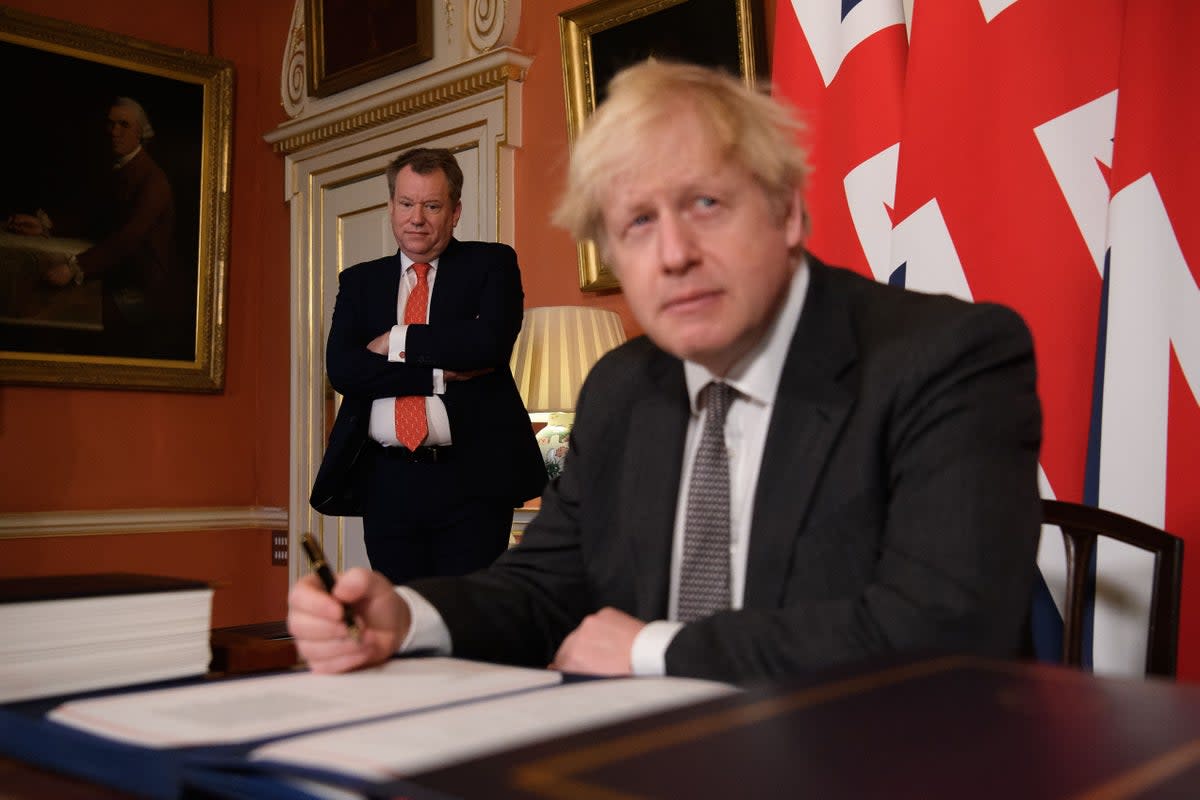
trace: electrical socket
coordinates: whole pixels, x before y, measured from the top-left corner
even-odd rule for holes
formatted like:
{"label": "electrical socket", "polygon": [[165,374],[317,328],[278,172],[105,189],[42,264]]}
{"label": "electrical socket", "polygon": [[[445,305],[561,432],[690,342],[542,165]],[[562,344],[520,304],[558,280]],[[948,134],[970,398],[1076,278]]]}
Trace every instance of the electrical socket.
{"label": "electrical socket", "polygon": [[271,566],[288,566],[289,544],[289,536],[287,530],[273,530],[271,533]]}

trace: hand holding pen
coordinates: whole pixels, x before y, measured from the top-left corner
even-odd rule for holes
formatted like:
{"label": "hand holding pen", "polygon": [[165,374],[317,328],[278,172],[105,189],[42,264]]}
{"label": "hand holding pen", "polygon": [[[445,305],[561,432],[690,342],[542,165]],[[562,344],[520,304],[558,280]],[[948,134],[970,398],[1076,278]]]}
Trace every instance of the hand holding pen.
{"label": "hand holding pen", "polygon": [[[312,570],[319,578],[326,591],[332,594],[335,582],[333,574],[329,567],[322,549],[310,533],[304,533],[300,539]],[[349,636],[357,641],[359,635],[359,629],[350,606],[343,604],[343,616]]]}

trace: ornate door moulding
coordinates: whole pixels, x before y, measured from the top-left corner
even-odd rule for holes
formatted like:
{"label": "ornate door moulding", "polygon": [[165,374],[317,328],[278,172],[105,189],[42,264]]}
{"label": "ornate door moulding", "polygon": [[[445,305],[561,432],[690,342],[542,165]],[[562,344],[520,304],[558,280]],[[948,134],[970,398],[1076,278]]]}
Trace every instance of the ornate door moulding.
{"label": "ornate door moulding", "polygon": [[522,0],[468,0],[464,3],[447,0],[417,0],[432,5],[434,55],[431,60],[324,98],[311,96],[308,81],[308,63],[311,59],[307,42],[306,0],[295,0],[282,60],[281,81],[281,104],[292,119],[308,114],[321,114],[330,109],[375,93],[410,83],[446,68],[511,45],[519,28]]}

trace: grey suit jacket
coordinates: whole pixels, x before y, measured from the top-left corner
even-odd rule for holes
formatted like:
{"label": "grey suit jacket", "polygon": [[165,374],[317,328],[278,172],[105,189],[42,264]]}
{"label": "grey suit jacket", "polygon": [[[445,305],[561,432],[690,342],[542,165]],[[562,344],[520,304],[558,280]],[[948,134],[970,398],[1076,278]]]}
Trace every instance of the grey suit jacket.
{"label": "grey suit jacket", "polygon": [[[1028,606],[1040,520],[1036,475],[1041,429],[1031,337],[1023,321],[1010,309],[899,290],[810,258],[811,284],[782,374],[761,468],[752,520],[744,606],[685,626],[667,649],[668,673],[748,682],[905,650],[937,649],[998,655],[1015,654]],[[536,665],[548,664],[561,641],[586,614],[610,605],[645,620],[663,619],[667,610],[672,533],[689,410],[681,363],[641,337],[611,353],[595,366],[583,389],[564,474],[549,486],[522,543],[486,571],[462,580],[430,579],[413,584],[442,613],[458,656]]]}

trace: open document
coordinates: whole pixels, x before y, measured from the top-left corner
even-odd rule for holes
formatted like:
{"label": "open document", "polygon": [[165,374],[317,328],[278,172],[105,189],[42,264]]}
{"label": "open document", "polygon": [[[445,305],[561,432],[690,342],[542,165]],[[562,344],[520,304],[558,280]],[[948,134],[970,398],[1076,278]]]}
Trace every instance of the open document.
{"label": "open document", "polygon": [[250,760],[320,770],[375,781],[387,781],[539,741],[740,691],[729,684],[682,678],[625,678],[591,680],[567,684],[542,691],[511,695],[276,741],[253,750]]}
{"label": "open document", "polygon": [[560,673],[542,669],[528,669],[439,657],[390,660],[379,667],[337,675],[320,675],[304,672],[213,682],[68,702],[49,713],[52,720],[110,739],[155,748],[238,743],[311,731],[319,728],[427,709],[560,683]]}

